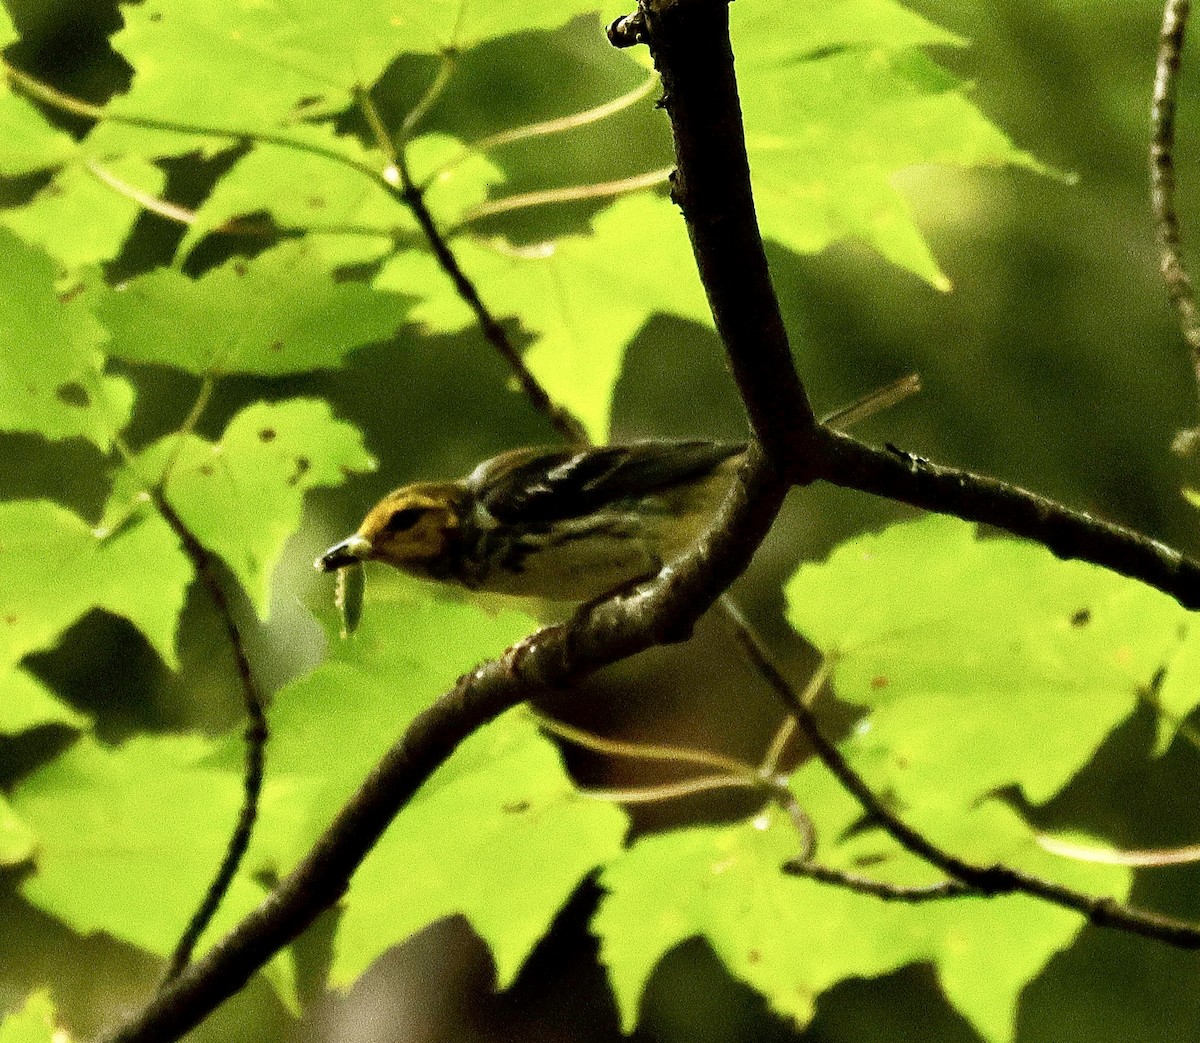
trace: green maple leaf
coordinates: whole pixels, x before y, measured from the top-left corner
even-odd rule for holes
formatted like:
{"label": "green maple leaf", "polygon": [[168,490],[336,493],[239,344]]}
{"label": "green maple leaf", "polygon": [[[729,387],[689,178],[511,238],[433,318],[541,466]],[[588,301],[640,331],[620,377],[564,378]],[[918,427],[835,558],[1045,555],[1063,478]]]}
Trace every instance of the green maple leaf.
{"label": "green maple leaf", "polygon": [[[784,875],[780,867],[797,854],[799,843],[787,814],[770,807],[759,815],[734,825],[694,828],[641,838],[604,870],[600,882],[608,892],[592,922],[627,1031],[635,1027],[641,994],[655,966],[673,948],[692,937],[703,937],[732,974],[760,992],[775,1010],[802,1025],[811,1019],[819,996],[843,980],[883,975],[912,962],[932,962],[947,996],[986,1039],[999,1043],[1011,1039],[1020,992],[1077,933],[1083,921],[1075,914],[1024,896],[993,899],[965,898],[913,905],[883,901],[838,887]],[[800,769],[790,787],[823,838],[817,854],[823,864],[901,886],[936,883],[939,875],[877,830],[854,828],[862,812],[818,762]],[[1000,859],[1080,888],[1119,894],[1129,886],[1128,870],[1058,860],[1036,847],[1031,831],[1008,809],[992,801],[967,813],[943,811],[939,830],[957,854],[985,865]]]}
{"label": "green maple leaf", "polygon": [[403,296],[373,290],[360,283],[336,281],[315,243],[288,241],[249,260],[236,258],[194,280],[175,269],[160,268],[114,288],[97,288],[87,294],[88,304],[112,334],[111,354],[129,361],[169,365],[199,375],[237,373],[276,376],[337,367],[349,352],[367,343],[388,339],[404,321],[411,302]]}
{"label": "green maple leaf", "polygon": [[895,787],[918,811],[950,800],[965,808],[1002,786],[1019,785],[1034,802],[1046,801],[1088,762],[1101,740],[1131,713],[1190,625],[1188,614],[1167,596],[1090,564],[1060,561],[1037,545],[1009,539],[976,539],[973,526],[949,518],[932,517],[843,543],[826,562],[802,567],[787,586],[788,620],[830,659],[838,697],[870,710],[844,746],[851,758],[862,758],[878,787]]}
{"label": "green maple leaf", "polygon": [[[105,525],[117,526],[132,513],[150,511],[140,496],[146,482],[155,484],[165,479],[165,497],[201,543],[225,561],[264,617],[269,609],[270,578],[287,539],[298,529],[304,495],[309,489],[340,485],[350,474],[374,469],[375,461],[365,450],[358,430],[334,418],[328,404],[319,400],[298,399],[274,404],[258,403],[245,408],[231,420],[219,442],[213,443],[194,435],[169,435],[152,445],[118,473],[114,491],[105,512]],[[159,529],[167,524],[153,515],[143,523]]]}
{"label": "green maple leaf", "polygon": [[[168,665],[177,666],[173,638],[192,569],[173,536],[147,520],[134,522],[111,534],[100,535],[70,511],[46,501],[15,501],[0,504],[0,676],[10,671],[27,653],[53,647],[66,629],[94,607],[125,617],[139,629]],[[140,576],[141,583],[129,583],[130,575]]]}
{"label": "green maple leaf", "polygon": [[0,227],[0,278],[7,289],[0,301],[0,430],[38,433],[52,440],[83,436],[107,451],[115,433],[123,428],[131,412],[134,391],[126,380],[103,375],[105,331],[77,299],[61,298],[55,288],[56,266],[48,255],[18,238],[13,232]]}

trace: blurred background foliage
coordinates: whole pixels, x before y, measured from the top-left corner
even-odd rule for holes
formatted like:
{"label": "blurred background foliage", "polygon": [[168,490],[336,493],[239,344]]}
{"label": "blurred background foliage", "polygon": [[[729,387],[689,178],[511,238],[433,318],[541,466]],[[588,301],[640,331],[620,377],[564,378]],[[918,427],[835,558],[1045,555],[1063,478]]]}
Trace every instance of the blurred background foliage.
{"label": "blurred background foliage", "polygon": [[[770,256],[801,371],[820,409],[831,409],[911,369],[921,372],[924,393],[865,427],[864,436],[1018,483],[1199,553],[1195,511],[1179,497],[1197,466],[1168,452],[1173,432],[1197,420],[1191,370],[1160,280],[1147,200],[1147,121],[1160,7],[1144,0],[915,0],[909,6],[974,43],[967,50],[939,49],[936,60],[977,85],[976,101],[1018,144],[1052,166],[1079,176],[1075,186],[1020,171],[910,170],[901,181],[954,291],[945,294],[851,245],[803,258],[775,248]],[[456,475],[507,446],[554,441],[549,427],[508,385],[505,367],[477,336],[400,337],[358,352],[347,370],[275,381],[225,379],[200,431],[213,438],[247,402],[317,393],[365,431],[380,472],[313,496],[311,516],[277,574],[275,612],[268,628],[241,613],[263,681],[271,689],[320,659],[322,639],[301,604],[330,596],[308,562],[387,488],[418,477]],[[381,961],[344,997],[319,994],[329,932],[318,925],[301,944],[312,1008],[297,1026],[257,982],[196,1032],[196,1039],[616,1040],[618,1019],[585,927],[596,893],[586,888],[567,908],[508,993],[493,995],[488,953],[460,922],[439,923]],[[945,1002],[928,970],[913,966],[884,979],[843,984],[820,1000],[818,1017],[801,1035],[768,1013],[761,999],[728,977],[703,944],[690,942],[667,959],[652,979],[637,1040],[970,1041],[979,1038]],[[221,729],[240,713],[222,632],[194,591],[181,628],[183,671],[171,676],[129,624],[93,613],[32,667],[62,695],[98,718],[98,735],[114,742],[136,730]],[[1087,929],[1025,993],[1018,1016],[1018,1041],[1193,1040],[1200,1015],[1195,959],[1139,940]],[[754,759],[776,719],[768,695],[738,662],[720,625],[709,623],[687,652],[656,651],[590,685],[604,700],[575,697],[553,710],[598,730],[721,746]],[[558,32],[530,34],[463,54],[453,83],[429,113],[427,125],[467,139],[587,107],[636,87],[641,74],[630,62],[610,62],[597,19],[583,18]],[[1182,745],[1152,765],[1153,721],[1139,713],[1108,741],[1094,762],[1044,814],[1048,821],[1084,821],[1122,846],[1146,847],[1194,841],[1200,825],[1190,793],[1196,750]],[[742,437],[744,420],[714,334],[689,323],[655,319],[630,348],[614,405],[614,439],[651,435]],[[80,942],[19,900],[7,881],[0,892],[0,999],[11,1000],[39,981],[54,981],[63,1017],[85,1035],[145,994],[156,972],[148,957],[102,937]],[[782,624],[780,585],[799,561],[820,557],[844,537],[907,515],[896,505],[825,487],[798,492],[737,595],[798,670],[808,655]],[[545,142],[516,143],[494,153],[513,191],[618,178],[670,162],[669,132],[651,97],[609,120]],[[8,53],[14,63],[74,94],[99,102],[127,84],[129,71],[105,42],[120,21],[113,2],[6,0],[25,38]],[[48,494],[94,519],[106,494],[105,462],[93,446],[0,436],[0,486],[6,498]],[[178,424],[196,392],[196,381],[165,369],[141,374],[134,445]],[[1185,230],[1200,227],[1199,76],[1184,69],[1178,161]],[[169,259],[182,229],[146,214],[111,273],[130,276]],[[600,204],[581,203],[494,219],[517,242],[582,228]],[[398,61],[376,92],[385,117],[408,111],[435,71],[432,58]],[[1200,874],[1182,867],[1144,875],[1133,899],[1167,911],[1184,911]],[[231,160],[221,155],[208,162],[168,161],[168,199],[194,206]],[[5,784],[66,741],[65,733],[45,729],[4,744]],[[636,829],[745,812],[740,803],[711,799],[638,814]],[[188,263],[195,272],[245,244],[211,238]],[[594,757],[573,753],[568,761],[583,779],[622,782]],[[0,201],[19,204],[41,185],[33,178],[0,185]]]}

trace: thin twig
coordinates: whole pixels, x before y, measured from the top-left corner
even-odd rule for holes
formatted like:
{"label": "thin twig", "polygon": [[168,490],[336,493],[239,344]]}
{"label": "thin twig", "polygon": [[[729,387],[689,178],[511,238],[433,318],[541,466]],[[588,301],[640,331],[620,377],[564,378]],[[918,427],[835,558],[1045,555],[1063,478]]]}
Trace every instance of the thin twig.
{"label": "thin twig", "polygon": [[244,732],[246,755],[243,802],[223,859],[200,905],[189,922],[169,959],[159,989],[165,989],[182,974],[190,962],[199,939],[212,920],[230,886],[248,847],[257,817],[264,773],[265,745],[269,735],[264,705],[253,676],[245,645],[228,600],[217,576],[213,559],[167,499],[159,485],[151,490],[151,496],[158,511],[176,535],[208,593],[225,627],[243,694],[243,701],[248,720]]}
{"label": "thin twig", "polygon": [[571,413],[552,401],[527,366],[504,328],[483,302],[476,288],[459,264],[445,237],[441,233],[424,201],[423,194],[413,181],[403,146],[395,148],[369,96],[361,91],[360,102],[381,147],[390,149],[397,183],[386,182],[391,193],[408,207],[416,219],[440,266],[451,281],[458,295],[470,308],[483,335],[507,363],[521,390],[548,419],[558,434],[571,444],[587,444],[586,430]]}
{"label": "thin twig", "polygon": [[[1160,269],[1167,291],[1176,310],[1182,334],[1190,352],[1198,396],[1200,392],[1200,314],[1197,309],[1193,284],[1183,257],[1180,225],[1176,202],[1176,178],[1174,160],[1176,106],[1183,45],[1191,6],[1190,0],[1166,0],[1157,57],[1151,115],[1150,176],[1152,208],[1160,247]],[[1200,437],[1200,427],[1178,433],[1175,443],[1176,451],[1186,454],[1193,452]]]}
{"label": "thin twig", "polygon": [[[219,582],[212,556],[165,498],[164,487],[188,433],[193,430],[211,394],[211,378],[207,378],[181,429],[181,435],[160,475],[152,482],[143,472],[141,463],[113,422],[102,382],[93,376],[93,390],[112,431],[113,444],[129,469],[135,474],[154,507],[176,535],[197,576],[204,585],[226,629],[242,691],[247,723],[244,733],[246,752],[242,806],[218,871],[172,952],[159,984],[162,991],[187,967],[201,935],[211,922],[243,858],[253,832],[264,775],[265,745],[269,735],[264,707],[253,677],[245,645],[224,591]],[[125,522],[118,522],[109,532],[117,531]]]}
{"label": "thin twig", "polygon": [[[774,662],[761,640],[747,624],[737,634],[760,674],[769,680],[773,690],[796,720],[817,757],[859,803],[868,817],[906,850],[967,887],[968,891],[987,898],[1022,892],[1079,913],[1096,926],[1111,927],[1186,949],[1200,948],[1200,926],[1133,907],[1107,897],[1095,897],[1002,864],[982,866],[970,863],[940,848],[919,831],[908,825],[887,807],[823,733],[808,703],[798,695]],[[827,661],[817,671],[823,681],[829,668]]]}
{"label": "thin twig", "polygon": [[958,880],[950,879],[925,885],[898,885],[816,863],[810,860],[795,859],[784,864],[783,871],[788,875],[806,878],[832,885],[883,900],[916,904],[929,901],[974,896],[980,897],[981,893]]}
{"label": "thin twig", "polygon": [[[189,135],[227,138],[234,142],[254,141],[317,156],[346,167],[366,177],[394,196],[397,176],[393,164],[381,169],[331,148],[268,132],[206,126],[119,113],[72,97],[12,66],[0,58],[0,70],[13,86],[36,100],[56,109],[96,121]],[[232,219],[212,229],[214,233],[257,236],[266,235],[339,234],[391,238],[396,236],[396,229],[349,223],[296,227],[282,226],[274,227],[250,221]],[[123,181],[93,161],[88,162],[91,172],[110,187],[163,217],[185,225],[194,224],[197,215],[193,211],[146,194]]]}

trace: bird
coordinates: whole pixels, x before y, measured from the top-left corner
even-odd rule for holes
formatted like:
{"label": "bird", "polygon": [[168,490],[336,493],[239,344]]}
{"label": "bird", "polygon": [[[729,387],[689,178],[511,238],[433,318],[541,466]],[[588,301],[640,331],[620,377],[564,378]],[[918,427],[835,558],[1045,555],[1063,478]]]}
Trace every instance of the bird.
{"label": "bird", "polygon": [[[484,461],[465,477],[450,481],[421,481],[392,490],[370,509],[356,532],[319,555],[313,565],[321,572],[334,572],[368,561],[383,562],[413,576],[487,594],[535,598],[551,602],[589,602],[653,576],[688,549],[707,526],[732,483],[745,455],[745,442],[652,439],[611,446],[514,449]],[[911,374],[826,417],[824,422],[845,428],[919,390],[919,379]]]}
{"label": "bird", "polygon": [[419,578],[453,584],[471,591],[565,602],[585,602],[658,573],[663,565],[683,553],[704,529],[732,483],[746,445],[706,440],[646,440],[623,445],[573,449],[528,448],[509,451],[480,463],[466,478],[445,482],[418,482],[393,490],[371,508],[356,532],[318,557],[314,567],[327,573],[366,561],[381,561]]}

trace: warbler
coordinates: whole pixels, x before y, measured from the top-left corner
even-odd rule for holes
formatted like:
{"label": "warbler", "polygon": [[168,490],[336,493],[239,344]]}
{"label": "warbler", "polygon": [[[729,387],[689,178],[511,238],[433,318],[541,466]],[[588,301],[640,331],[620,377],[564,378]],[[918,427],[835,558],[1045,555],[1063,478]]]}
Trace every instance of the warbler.
{"label": "warbler", "polygon": [[316,559],[315,568],[329,572],[367,559],[384,562],[417,577],[457,584],[474,591],[536,597],[551,601],[586,601],[658,572],[662,565],[681,554],[705,527],[733,480],[745,445],[699,441],[653,441],[578,450],[523,449],[507,452],[481,463],[469,476],[453,482],[418,482],[390,492],[369,511],[357,532]]}
{"label": "warbler", "polygon": [[[391,491],[369,511],[356,533],[327,550],[313,563],[319,571],[333,571],[368,560],[385,562],[409,574],[486,593],[536,597],[548,601],[588,601],[657,573],[663,565],[681,555],[702,532],[730,487],[746,445],[705,440],[651,441],[575,450],[531,448],[510,451],[483,462],[467,477],[449,482],[418,482]],[[828,416],[824,422],[845,427],[919,390],[919,379],[912,374]]]}

